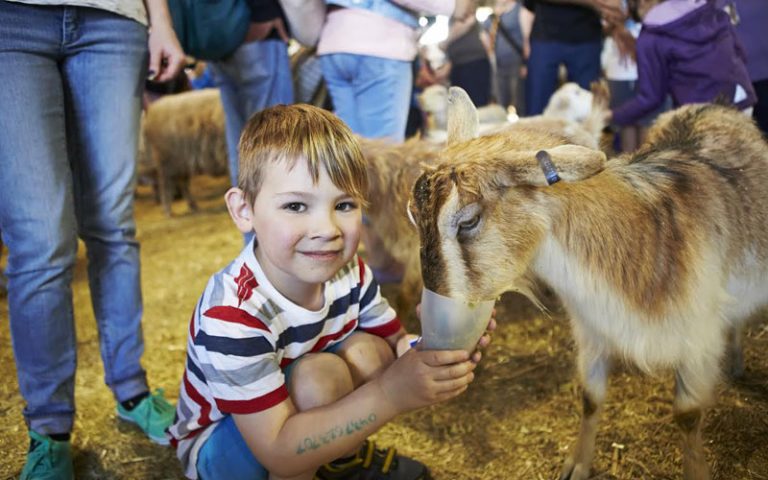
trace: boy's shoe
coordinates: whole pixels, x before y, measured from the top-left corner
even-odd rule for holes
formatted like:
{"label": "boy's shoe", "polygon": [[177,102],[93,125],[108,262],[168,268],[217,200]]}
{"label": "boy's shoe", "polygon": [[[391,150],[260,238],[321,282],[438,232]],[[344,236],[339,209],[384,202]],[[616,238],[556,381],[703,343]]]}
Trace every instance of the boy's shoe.
{"label": "boy's shoe", "polygon": [[118,403],[117,408],[117,413],[120,418],[138,425],[141,429],[152,441],[161,445],[168,445],[169,441],[165,434],[165,430],[173,423],[175,414],[175,409],[170,403],[165,400],[163,389],[157,389],[139,402],[133,409],[129,410]]}
{"label": "boy's shoe", "polygon": [[323,465],[315,474],[314,480],[431,480],[429,471],[425,465],[415,460],[397,454],[395,448],[383,449],[377,449],[373,441],[366,440],[362,447],[351,459],[339,463],[335,462]]}
{"label": "boy's shoe", "polygon": [[20,480],[69,480],[74,478],[72,456],[69,441],[56,441],[48,436],[39,434],[30,429],[29,434],[31,441],[30,450],[27,455],[27,459],[20,475]]}

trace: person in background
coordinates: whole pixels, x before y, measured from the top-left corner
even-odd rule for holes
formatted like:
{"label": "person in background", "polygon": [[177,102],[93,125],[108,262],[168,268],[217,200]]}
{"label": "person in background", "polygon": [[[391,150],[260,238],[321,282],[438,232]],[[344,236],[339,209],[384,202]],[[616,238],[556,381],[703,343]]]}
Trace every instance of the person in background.
{"label": "person in background", "polygon": [[20,392],[26,404],[23,411],[31,442],[20,479],[72,479],[73,468],[70,438],[75,414],[74,393],[77,350],[71,286],[79,237],[87,249],[87,271],[106,383],[116,398],[118,416],[139,426],[154,442],[167,443],[163,430],[173,421],[173,407],[165,401],[161,391],[151,393],[140,361],[143,351],[139,250],[133,213],[133,200],[140,116],[145,78],[166,82],[179,74],[185,59],[172,28],[165,0],[84,1],[46,0],[0,1],[0,104],[0,231],[8,251],[7,268],[10,327]]}
{"label": "person in background", "polygon": [[[606,29],[608,34],[605,39],[601,60],[605,76],[610,92],[610,108],[615,108],[633,97],[637,82],[638,75],[635,57],[635,43],[641,28],[641,24],[630,17],[623,24],[607,25]],[[670,102],[667,98],[659,108],[629,125],[612,125],[612,130],[617,133],[614,142],[614,149],[618,152],[629,152],[635,150],[644,140],[648,129],[658,115],[669,108]],[[622,9],[626,10],[626,0],[622,0]]]}
{"label": "person in background", "polygon": [[448,60],[450,85],[460,87],[465,90],[474,104],[479,107],[489,105],[491,97],[491,64],[488,52],[481,38],[482,29],[475,15],[477,4],[474,0],[469,13],[463,17],[453,16],[450,21],[450,25],[447,39],[440,44],[445,52]]}
{"label": "person in background", "polygon": [[757,102],[754,106],[753,117],[764,134],[768,137],[768,35],[763,31],[768,25],[768,3],[764,0],[732,0],[736,10],[736,31],[740,39],[746,54],[746,64],[757,98]]}
{"label": "person in background", "polygon": [[[322,31],[317,49],[323,73],[336,113],[355,133],[367,138],[380,138],[399,143],[404,140],[413,84],[412,63],[417,54],[417,39],[418,17],[414,12],[421,11],[431,14],[451,15],[457,7],[456,0],[372,0],[361,3],[354,0],[327,0],[328,10],[327,19]],[[463,0],[458,0],[459,11],[463,14],[468,10]]]}
{"label": "person in background", "polygon": [[[177,420],[168,431],[188,478],[216,479],[423,480],[430,478],[427,467],[390,449],[378,449],[368,437],[400,413],[448,400],[462,393],[473,379],[480,352],[410,349],[411,336],[407,335],[365,263],[357,257],[361,225],[361,210],[368,187],[366,165],[357,140],[348,127],[329,111],[305,104],[274,106],[255,115],[247,122],[240,144],[241,167],[238,187],[228,190],[225,198],[232,221],[242,233],[255,232],[255,236],[234,261],[211,277],[195,309],[189,330],[186,366],[180,390]],[[491,338],[483,336],[477,346],[486,346]],[[492,317],[488,327],[491,331],[496,323]]]}
{"label": "person in background", "polygon": [[222,103],[225,115],[229,168],[231,185],[236,186],[238,175],[238,144],[243,126],[253,114],[273,105],[294,103],[293,85],[287,46],[290,39],[283,10],[278,0],[246,0],[251,10],[251,24],[243,44],[231,55],[223,60],[208,62],[216,85],[220,90]]}
{"label": "person in background", "polygon": [[631,124],[659,107],[667,95],[671,96],[674,107],[691,103],[724,101],[752,114],[751,108],[757,101],[745,64],[745,57],[729,15],[715,0],[630,0],[629,5],[634,17],[642,22],[643,26],[637,41],[638,80],[635,96],[611,111],[611,121],[618,125]]}
{"label": "person in background", "polygon": [[497,0],[494,7],[494,13],[485,20],[483,36],[489,51],[493,54],[494,72],[493,86],[497,103],[506,110],[510,105],[514,107],[517,113],[524,113],[524,88],[526,69],[525,64],[526,60],[525,46],[528,41],[523,35],[526,12],[520,0]]}
{"label": "person in background", "polygon": [[590,84],[600,78],[601,70],[600,58],[602,47],[602,29],[601,18],[610,23],[622,23],[626,15],[621,10],[619,0],[524,0],[524,6],[535,15],[530,36],[530,53],[527,66],[526,91],[526,115],[537,115],[542,113],[552,95],[559,86],[559,68],[564,64],[567,71],[567,81],[577,82],[584,89],[590,89]]}

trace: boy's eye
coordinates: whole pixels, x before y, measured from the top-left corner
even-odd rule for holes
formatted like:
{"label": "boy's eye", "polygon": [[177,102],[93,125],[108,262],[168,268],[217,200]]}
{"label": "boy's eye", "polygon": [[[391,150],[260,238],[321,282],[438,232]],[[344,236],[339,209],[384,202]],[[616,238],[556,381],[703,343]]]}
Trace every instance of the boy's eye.
{"label": "boy's eye", "polygon": [[306,210],[306,206],[304,203],[298,202],[291,202],[284,204],[282,208],[289,211],[296,212],[302,212]]}
{"label": "boy's eye", "polygon": [[341,202],[337,204],[336,209],[340,211],[351,211],[357,209],[358,207],[357,203],[352,201],[344,201],[346,202]]}

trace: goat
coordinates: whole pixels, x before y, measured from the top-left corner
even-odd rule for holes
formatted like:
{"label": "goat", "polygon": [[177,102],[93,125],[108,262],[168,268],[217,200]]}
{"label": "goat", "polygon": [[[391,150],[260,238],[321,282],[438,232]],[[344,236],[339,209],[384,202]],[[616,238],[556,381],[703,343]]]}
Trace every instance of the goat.
{"label": "goat", "polygon": [[424,286],[442,295],[473,300],[494,299],[504,291],[517,290],[535,299],[534,280],[542,280],[558,294],[569,316],[577,347],[577,368],[583,388],[583,411],[579,435],[562,469],[561,479],[586,480],[594,453],[598,419],[604,402],[610,361],[616,358],[632,362],[648,373],[671,367],[675,374],[674,420],[682,433],[683,473],[686,480],[710,479],[701,438],[704,410],[711,402],[725,361],[735,373],[741,372],[740,328],[755,311],[768,303],[768,146],[752,121],[741,113],[719,105],[688,105],[661,116],[638,151],[607,161],[605,154],[532,131],[516,136],[475,137],[474,107],[464,91],[452,89],[449,144],[433,167],[427,167],[414,184],[409,209],[420,234],[420,257]]}
{"label": "goat", "polygon": [[196,174],[205,174],[213,176],[226,175],[228,171],[226,137],[224,131],[224,114],[219,95],[218,89],[204,89],[165,96],[154,102],[148,109],[143,120],[144,149],[148,160],[143,162],[146,171],[146,164],[150,163],[155,167],[160,200],[166,215],[171,216],[171,208],[174,192],[180,191],[187,201],[190,210],[196,210],[197,205],[190,191],[190,178]]}

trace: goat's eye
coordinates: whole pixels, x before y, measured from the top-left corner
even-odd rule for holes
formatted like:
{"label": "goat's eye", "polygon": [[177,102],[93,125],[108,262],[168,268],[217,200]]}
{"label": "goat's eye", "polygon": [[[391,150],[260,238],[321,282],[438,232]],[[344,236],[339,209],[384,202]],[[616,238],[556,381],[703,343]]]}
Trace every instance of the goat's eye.
{"label": "goat's eye", "polygon": [[480,221],[480,215],[477,215],[467,220],[458,223],[458,231],[460,234],[468,232],[476,228]]}

